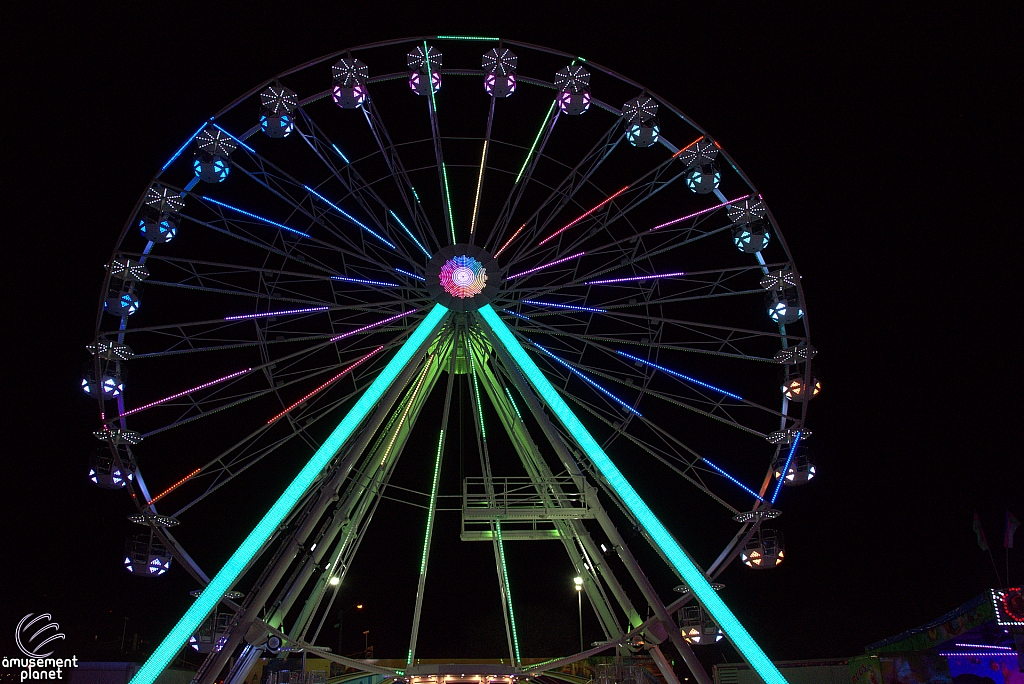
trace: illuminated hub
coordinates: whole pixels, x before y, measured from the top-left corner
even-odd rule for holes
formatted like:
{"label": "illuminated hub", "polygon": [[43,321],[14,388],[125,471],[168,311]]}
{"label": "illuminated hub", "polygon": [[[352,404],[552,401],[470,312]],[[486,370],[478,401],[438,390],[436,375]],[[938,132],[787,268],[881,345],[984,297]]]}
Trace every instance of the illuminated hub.
{"label": "illuminated hub", "polygon": [[260,122],[261,130],[271,138],[283,138],[288,136],[294,128],[294,111],[299,103],[296,93],[280,85],[275,86],[271,85],[260,94],[261,103]]}
{"label": "illuminated hub", "polygon": [[119,364],[115,362],[102,369],[99,383],[97,383],[95,367],[92,361],[85,366],[81,383],[82,391],[91,397],[96,398],[98,390],[101,394],[103,399],[114,399],[120,396],[124,390],[124,383]]}
{"label": "illuminated hub", "polygon": [[809,392],[807,384],[802,375],[788,378],[782,386],[782,391],[786,398],[792,401],[801,402],[810,400],[817,396],[821,390],[821,382],[816,378],[812,377],[810,381],[811,388]]}
{"label": "illuminated hub", "polygon": [[506,48],[495,48],[482,55],[481,64],[486,73],[484,85],[487,93],[493,97],[507,97],[515,92],[516,84],[515,71],[518,57],[510,50]]}
{"label": "illuminated hub", "polygon": [[721,174],[715,164],[708,164],[690,169],[686,172],[685,179],[688,188],[695,193],[700,194],[709,194],[719,187],[721,179]]}
{"label": "illuminated hub", "polygon": [[635,147],[650,147],[658,141],[660,128],[657,116],[658,105],[650,96],[643,94],[625,103],[622,109],[622,117],[625,124],[625,132],[627,140]]}
{"label": "illuminated hub", "polygon": [[170,214],[160,214],[156,216],[145,216],[141,218],[138,225],[141,236],[151,242],[159,244],[170,242],[176,235],[178,224],[178,219],[174,216]]}
{"label": "illuminated hub", "polygon": [[722,631],[718,626],[705,612],[699,605],[687,605],[680,610],[678,615],[679,625],[681,629],[682,635],[687,642],[693,645],[707,645],[721,641],[724,635]]}
{"label": "illuminated hub", "polygon": [[442,248],[427,265],[425,274],[428,289],[434,299],[446,307],[458,311],[468,311],[475,310],[492,300],[497,293],[502,280],[497,262],[486,252],[478,247],[463,244]]}
{"label": "illuminated hub", "polygon": [[104,311],[118,317],[125,317],[134,314],[140,306],[139,287],[137,284],[133,286],[121,285],[120,289],[114,289],[108,293],[107,297],[104,301]]}
{"label": "illuminated hub", "polygon": [[588,110],[591,99],[589,84],[591,74],[581,66],[575,65],[570,65],[556,72],[554,84],[559,91],[557,98],[558,105],[562,113],[568,115],[580,115]]}
{"label": "illuminated hub", "polygon": [[344,109],[356,109],[364,104],[367,94],[365,82],[368,77],[368,67],[358,59],[344,58],[331,67],[334,80],[334,86],[332,92],[332,99],[340,107]]}
{"label": "illuminated hub", "polygon": [[172,555],[160,541],[149,534],[142,534],[128,537],[126,542],[124,559],[123,563],[127,571],[137,576],[156,577],[165,574],[171,565]]}
{"label": "illuminated hub", "polygon": [[782,534],[775,530],[762,527],[749,540],[740,555],[741,562],[754,569],[767,569],[774,568],[784,560],[784,546]]}
{"label": "illuminated hub", "polygon": [[443,62],[443,54],[431,46],[419,46],[407,54],[407,65],[410,70],[409,85],[410,89],[418,95],[428,95],[432,92],[437,92],[441,87],[441,75],[439,69]]}
{"label": "illuminated hub", "polygon": [[88,474],[89,480],[101,488],[112,489],[120,489],[126,487],[133,479],[133,473],[129,469],[118,466],[108,450],[102,450],[94,453],[89,460],[89,470]]}
{"label": "illuminated hub", "polygon": [[[773,472],[776,479],[782,478],[783,484],[789,486],[798,486],[810,481],[816,476],[816,467],[810,453],[805,444],[800,442],[791,459],[787,450],[781,450],[773,464]],[[785,467],[786,472],[784,477],[782,471]]]}
{"label": "illuminated hub", "polygon": [[237,148],[237,144],[224,132],[217,128],[207,127],[196,136],[196,143],[198,147],[193,162],[194,173],[204,182],[215,183],[223,182],[230,172],[228,157]]}

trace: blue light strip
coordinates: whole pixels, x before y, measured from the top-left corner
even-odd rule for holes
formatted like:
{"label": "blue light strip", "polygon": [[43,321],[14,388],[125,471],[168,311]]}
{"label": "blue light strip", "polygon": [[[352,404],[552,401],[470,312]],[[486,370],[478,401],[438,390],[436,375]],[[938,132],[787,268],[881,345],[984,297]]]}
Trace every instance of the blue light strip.
{"label": "blue light strip", "polygon": [[181,154],[196,137],[206,127],[207,123],[205,121],[187,140],[182,146],[165,164],[161,169],[161,173],[167,169]]}
{"label": "blue light strip", "polygon": [[430,253],[416,238],[399,218],[394,211],[389,208],[389,212],[391,215],[406,233],[421,250],[429,260],[432,256]]}
{"label": "blue light strip", "polygon": [[696,379],[682,374],[662,366],[622,351],[618,349],[617,353],[632,360],[657,369],[674,376],[708,389],[710,389],[740,401],[742,401],[741,397],[735,394],[708,384]]}
{"label": "blue light strip", "polygon": [[386,287],[400,287],[400,284],[387,282],[362,279],[338,276],[331,276],[332,280],[356,283],[379,286]]}
{"label": "blue light strip", "polygon": [[506,309],[502,309],[501,311],[508,314],[528,321],[531,320],[529,317],[513,311]]}
{"label": "blue light strip", "polygon": [[321,200],[350,221],[369,233],[393,249],[397,249],[395,245],[356,219],[316,191],[307,185],[302,185],[306,190]]}
{"label": "blue light strip", "polygon": [[722,475],[759,500],[763,502],[765,500],[759,494],[748,487],[718,466],[713,463],[704,456],[701,460],[713,469]]}
{"label": "blue light strip", "polygon": [[784,468],[782,469],[772,496],[770,502],[774,504],[779,494],[785,477],[801,437],[801,433],[798,431],[795,435],[792,446],[787,457]]}
{"label": "blue light strip", "polygon": [[522,300],[522,303],[534,306],[545,307],[549,307],[586,312],[603,313],[607,310],[597,308],[563,304],[530,300]]}
{"label": "blue light strip", "polygon": [[285,490],[275,503],[219,571],[131,680],[130,684],[152,684],[170,663],[221,599],[232,587],[242,572],[284,520],[331,460],[339,451],[392,384],[420,347],[443,320],[448,311],[443,305],[435,304],[433,308],[416,327],[411,335]]}
{"label": "blue light strip", "polygon": [[676,570],[701,604],[725,633],[744,659],[767,684],[787,684],[783,676],[713,589],[702,571],[690,558],[646,504],[578,419],[520,344],[513,333],[488,304],[477,311],[529,380],[543,400],[576,441],[615,492]]}
{"label": "blue light strip", "polygon": [[229,132],[214,122],[213,126],[230,137],[236,142],[245,148],[251,153],[256,154],[255,150],[240,139],[233,135]]}
{"label": "blue light strip", "polygon": [[395,268],[395,271],[402,274],[413,278],[421,281],[425,281],[425,277],[409,271],[404,270],[399,268]]}
{"label": "blue light strip", "polygon": [[227,204],[206,196],[199,196],[204,200],[211,202],[217,205],[249,217],[280,228],[307,238],[311,237],[309,234],[296,230],[284,225],[249,212]]}
{"label": "blue light strip", "polygon": [[643,417],[642,415],[630,405],[617,397],[594,381],[586,375],[552,353],[542,346],[530,340],[531,344],[589,384],[619,404],[624,408],[635,415]]}
{"label": "blue light strip", "polygon": [[350,163],[346,156],[344,155],[336,145],[332,143],[332,147],[338,155],[346,164]]}

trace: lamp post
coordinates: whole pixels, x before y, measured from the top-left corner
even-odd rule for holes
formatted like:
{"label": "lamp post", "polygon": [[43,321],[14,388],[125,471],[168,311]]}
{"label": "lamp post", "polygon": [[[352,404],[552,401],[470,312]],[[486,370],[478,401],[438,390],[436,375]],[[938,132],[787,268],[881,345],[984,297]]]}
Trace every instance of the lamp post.
{"label": "lamp post", "polygon": [[582,599],[583,579],[580,575],[573,578],[574,587],[577,594],[578,602],[579,628],[580,652],[583,652],[583,640],[582,617]]}

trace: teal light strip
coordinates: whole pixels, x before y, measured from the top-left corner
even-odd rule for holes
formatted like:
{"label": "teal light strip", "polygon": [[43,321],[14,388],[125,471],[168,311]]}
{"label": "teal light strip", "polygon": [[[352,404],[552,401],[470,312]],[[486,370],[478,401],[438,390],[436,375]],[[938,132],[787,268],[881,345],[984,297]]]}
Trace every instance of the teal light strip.
{"label": "teal light strip", "polygon": [[509,399],[516,414],[521,422],[523,421],[522,416],[510,391],[508,387],[504,387],[505,392]]}
{"label": "teal light strip", "polygon": [[531,146],[527,156],[517,176],[514,184],[518,184],[520,181],[527,167],[535,149],[551,117],[551,115],[555,107],[556,101],[553,99],[546,116]]}
{"label": "teal light strip", "polygon": [[499,555],[501,562],[503,579],[509,614],[509,620],[511,628],[516,661],[517,667],[521,662],[521,657],[514,614],[504,550],[501,528],[501,522],[495,523]]}
{"label": "teal light strip", "polygon": [[616,493],[694,593],[700,603],[711,615],[746,661],[767,684],[786,684],[786,680],[716,593],[702,572],[658,519],[574,414],[491,306],[486,305],[477,311],[518,365],[545,403],[574,438]]}
{"label": "teal light strip", "polygon": [[433,308],[417,326],[411,335],[282,494],[224,565],[132,679],[130,684],[152,684],[178,653],[221,599],[231,588],[248,563],[253,559],[328,463],[341,448],[409,362],[415,353],[444,317],[448,310],[440,304],[435,304]]}

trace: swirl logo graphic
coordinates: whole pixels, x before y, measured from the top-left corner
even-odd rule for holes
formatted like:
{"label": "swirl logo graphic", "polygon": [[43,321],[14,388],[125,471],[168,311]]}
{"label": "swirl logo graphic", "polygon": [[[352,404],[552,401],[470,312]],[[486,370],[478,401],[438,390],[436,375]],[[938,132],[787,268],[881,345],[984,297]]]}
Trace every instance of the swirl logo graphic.
{"label": "swirl logo graphic", "polygon": [[447,261],[442,267],[439,276],[442,287],[450,295],[463,299],[472,297],[482,292],[486,284],[487,278],[486,270],[479,261],[469,256],[455,256]]}
{"label": "swirl logo graphic", "polygon": [[27,656],[31,658],[44,658],[53,654],[52,650],[46,653],[39,653],[46,645],[58,639],[65,640],[65,635],[59,632],[59,624],[52,621],[52,615],[44,613],[34,617],[31,612],[20,620],[17,626],[15,637],[18,648]]}

